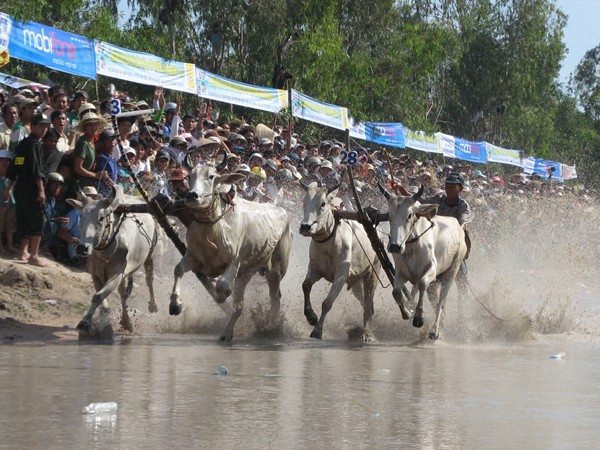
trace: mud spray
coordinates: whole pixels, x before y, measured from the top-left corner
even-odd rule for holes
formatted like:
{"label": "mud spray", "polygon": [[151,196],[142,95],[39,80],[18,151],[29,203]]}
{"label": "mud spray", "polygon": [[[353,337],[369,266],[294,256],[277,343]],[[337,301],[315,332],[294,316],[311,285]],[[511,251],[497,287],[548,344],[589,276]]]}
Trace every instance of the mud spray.
{"label": "mud spray", "polygon": [[[454,286],[447,300],[441,328],[441,340],[454,343],[502,343],[532,340],[541,335],[556,334],[588,336],[591,340],[600,336],[600,308],[598,303],[600,284],[598,279],[600,210],[596,204],[573,197],[528,197],[504,196],[483,200],[469,199],[474,213],[474,221],[469,227],[473,244],[468,262],[470,287],[461,295]],[[168,316],[169,297],[173,282],[172,269],[181,257],[169,242],[164,242],[165,250],[156,259],[158,268],[155,283],[159,313],[147,314],[147,291],[142,277],[136,278],[136,286],[129,302],[134,327],[138,332],[179,333],[219,336],[228,321],[231,308],[231,298],[223,305],[217,305],[206,293],[193,274],[189,273],[183,277],[181,298],[184,303],[184,312],[179,316]],[[303,297],[301,285],[307,270],[309,239],[298,234],[302,212],[300,207],[288,208],[294,235],[290,264],[282,285],[282,322],[277,328],[266,322],[266,312],[269,308],[268,290],[263,277],[256,275],[247,287],[243,314],[235,327],[234,340],[276,337],[285,340],[308,340],[312,328],[303,316]],[[382,270],[380,276],[382,283],[377,289],[372,329],[379,342],[414,343],[420,341],[431,327],[434,313],[428,299],[425,304],[426,323],[422,329],[412,328],[412,321],[403,321],[391,293],[392,289]],[[347,340],[359,335],[362,323],[362,308],[350,291],[343,290],[325,321],[323,340]],[[316,313],[320,316],[321,304],[330,288],[329,282],[322,280],[313,287],[311,298]],[[379,194],[363,192],[364,203],[387,210]],[[118,323],[119,303],[118,298],[112,298],[114,323]],[[387,245],[387,225],[382,223],[379,228]],[[485,306],[503,321],[492,317],[480,304]],[[274,335],[273,328],[281,330]]]}

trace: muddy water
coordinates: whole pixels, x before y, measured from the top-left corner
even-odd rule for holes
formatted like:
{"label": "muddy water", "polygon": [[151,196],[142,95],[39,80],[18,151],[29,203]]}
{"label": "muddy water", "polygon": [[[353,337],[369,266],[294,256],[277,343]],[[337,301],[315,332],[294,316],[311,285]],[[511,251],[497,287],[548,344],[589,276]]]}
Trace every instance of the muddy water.
{"label": "muddy water", "polygon": [[[279,334],[270,334],[262,312],[268,308],[267,291],[260,277],[249,284],[246,306],[230,346],[215,343],[228,318],[220,308],[207,299],[194,277],[186,275],[183,292],[184,312],[179,318],[167,316],[170,275],[157,280],[159,314],[147,315],[145,289],[135,289],[131,303],[137,335],[117,339],[113,345],[4,345],[0,347],[0,448],[144,448],[301,449],[305,448],[536,449],[596,448],[600,439],[600,335],[598,211],[587,205],[561,203],[495,204],[480,210],[472,229],[475,245],[469,261],[471,283],[468,294],[460,297],[453,291],[448,301],[440,342],[421,340],[422,332],[402,321],[389,287],[378,287],[373,330],[380,342],[365,346],[352,339],[363,318],[358,304],[348,292],[343,292],[326,321],[322,342],[308,339],[311,329],[302,315],[301,284],[307,265],[308,240],[296,234],[289,271],[282,286],[284,324]],[[116,401],[120,410],[114,415],[87,416],[80,413],[85,404],[103,401]],[[312,290],[317,313],[329,286],[322,283]],[[176,257],[171,252],[163,260],[164,267],[171,267]],[[219,365],[228,367],[229,376],[214,376]],[[559,361],[549,357],[563,350],[567,356]],[[118,312],[118,301],[113,298],[113,324]],[[425,313],[431,321],[432,309],[427,303]]]}
{"label": "muddy water", "polygon": [[[552,339],[517,345],[456,346],[441,343],[421,346],[382,345],[355,346],[347,342],[279,341],[260,342],[246,339],[227,347],[201,338],[164,335],[144,338],[125,338],[110,346],[83,345],[3,346],[0,353],[1,433],[0,448],[89,449],[128,448],[162,449],[167,448],[277,449],[328,448],[429,448],[442,449],[525,448],[534,449],[595,448],[600,437],[600,351],[596,344]],[[85,415],[80,412],[87,403],[113,400],[120,406],[117,414]],[[548,357],[559,350],[567,352],[564,360],[554,360]],[[228,376],[212,375],[220,365],[228,367]]]}

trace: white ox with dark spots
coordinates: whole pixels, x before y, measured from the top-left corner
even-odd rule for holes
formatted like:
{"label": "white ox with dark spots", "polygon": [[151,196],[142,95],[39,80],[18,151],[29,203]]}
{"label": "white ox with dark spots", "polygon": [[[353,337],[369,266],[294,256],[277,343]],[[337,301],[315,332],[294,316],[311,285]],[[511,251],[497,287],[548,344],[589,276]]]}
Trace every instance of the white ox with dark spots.
{"label": "white ox with dark spots", "polygon": [[97,308],[101,305],[108,311],[107,299],[117,288],[121,298],[122,310],[121,326],[127,331],[134,331],[127,311],[126,302],[131,292],[133,284],[132,276],[140,267],[144,266],[146,282],[149,290],[150,298],[148,305],[150,313],[157,311],[153,287],[153,263],[152,254],[157,241],[157,235],[154,218],[149,214],[138,214],[117,212],[117,207],[122,204],[132,204],[145,203],[142,198],[123,194],[122,186],[116,185],[108,198],[94,199],[79,192],[77,200],[68,199],[69,204],[79,209],[81,214],[81,229],[80,242],[77,249],[78,253],[89,257],[89,267],[96,292],[92,298],[91,307],[77,326],[78,330],[92,332],[92,319]]}
{"label": "white ox with dark spots", "polygon": [[[373,300],[381,264],[374,252],[364,229],[358,222],[335,219],[332,209],[332,204],[337,194],[339,185],[331,187],[318,187],[315,182],[308,186],[301,184],[306,191],[304,202],[304,218],[300,227],[301,235],[312,237],[309,252],[308,272],[302,285],[304,296],[304,313],[310,325],[314,326],[311,337],[321,339],[325,319],[332,306],[346,283],[363,307],[363,342],[374,341],[370,326],[374,310]],[[312,286],[323,277],[332,284],[329,292],[322,304],[321,316],[318,320],[311,304],[310,297]]]}
{"label": "white ox with dark spots", "polygon": [[232,339],[235,324],[242,312],[245,289],[251,278],[258,272],[266,277],[271,305],[268,317],[274,321],[279,317],[281,295],[280,283],[287,270],[292,241],[288,215],[285,210],[272,204],[251,202],[238,197],[231,199],[235,192],[232,185],[228,195],[219,192],[246,177],[238,173],[220,175],[219,171],[227,165],[227,155],[224,159],[217,167],[210,165],[194,167],[190,174],[190,189],[186,198],[186,206],[193,209],[194,220],[187,230],[187,252],[174,269],[175,281],[172,292],[169,312],[172,316],[181,313],[180,284],[183,274],[191,270],[210,278],[219,277],[214,290],[211,294],[216,301],[222,303],[233,291],[233,313],[219,340],[228,341]]}
{"label": "white ox with dark spots", "polygon": [[436,318],[429,337],[436,340],[439,336],[440,324],[445,300],[467,251],[464,231],[454,217],[433,216],[437,210],[437,205],[418,203],[423,191],[423,185],[415,195],[394,195],[378,184],[387,201],[389,209],[390,235],[388,250],[392,254],[395,265],[395,277],[393,291],[393,296],[401,309],[406,308],[403,304],[402,288],[408,280],[419,289],[419,298],[413,319],[413,326],[422,327],[424,323],[423,304],[425,290],[427,292],[431,303],[436,311]]}

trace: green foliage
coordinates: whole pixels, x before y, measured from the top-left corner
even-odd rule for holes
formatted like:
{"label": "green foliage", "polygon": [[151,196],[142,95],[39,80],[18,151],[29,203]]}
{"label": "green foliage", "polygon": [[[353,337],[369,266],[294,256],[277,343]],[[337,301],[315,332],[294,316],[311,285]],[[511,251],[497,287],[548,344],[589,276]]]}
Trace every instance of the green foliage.
{"label": "green foliage", "polygon": [[[128,11],[119,11],[122,0],[22,0],[1,6],[3,11],[16,17],[39,22],[135,50],[148,52],[165,58],[194,63],[203,69],[251,84],[289,86],[325,102],[348,107],[351,116],[358,120],[402,122],[412,129],[430,132],[440,131],[473,140],[485,140],[504,147],[524,150],[527,154],[577,164],[579,175],[592,184],[600,157],[600,46],[587,52],[572,80],[575,98],[569,97],[557,82],[564,51],[563,32],[567,19],[552,0],[373,0],[368,2],[351,0],[127,0]],[[272,124],[275,116],[234,106],[221,106],[222,114]],[[45,79],[47,69],[16,60],[3,70],[33,79]],[[133,96],[151,97],[152,88],[103,78],[98,81],[100,96],[110,81]],[[338,132],[300,121],[296,129],[316,139]],[[61,80],[69,89],[83,85],[84,81],[61,74]],[[198,101],[192,96],[184,96],[187,107],[194,110]],[[289,122],[287,111],[277,117],[278,124]]]}

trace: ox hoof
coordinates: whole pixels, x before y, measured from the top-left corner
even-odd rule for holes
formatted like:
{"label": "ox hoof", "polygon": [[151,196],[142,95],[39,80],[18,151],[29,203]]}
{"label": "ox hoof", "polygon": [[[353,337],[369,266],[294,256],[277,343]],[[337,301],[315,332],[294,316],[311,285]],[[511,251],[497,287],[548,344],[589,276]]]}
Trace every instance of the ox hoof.
{"label": "ox hoof", "polygon": [[88,331],[91,329],[91,325],[90,321],[84,319],[80,321],[76,328],[77,330],[84,331]]}
{"label": "ox hoof", "polygon": [[312,338],[321,340],[322,338],[322,331],[318,329],[315,329],[311,332],[310,337]]}
{"label": "ox hoof", "polygon": [[315,326],[318,322],[318,319],[316,315],[312,309],[305,311],[305,316],[308,322],[311,326]]}
{"label": "ox hoof", "polygon": [[377,343],[378,342],[376,338],[371,334],[370,333],[368,334],[363,334],[362,339],[362,343],[367,344],[373,343]]}
{"label": "ox hoof", "polygon": [[169,307],[169,314],[172,315],[179,315],[182,311],[182,304],[170,304]]}
{"label": "ox hoof", "polygon": [[413,319],[413,327],[420,328],[424,325],[424,320],[422,316],[415,316]]}
{"label": "ox hoof", "polygon": [[152,302],[148,304],[148,309],[150,313],[154,313],[158,312],[158,309],[156,303],[152,303]]}
{"label": "ox hoof", "polygon": [[439,338],[439,333],[436,331],[431,331],[429,334],[429,339],[434,340],[438,340]]}
{"label": "ox hoof", "polygon": [[223,335],[219,337],[219,342],[231,342],[232,338],[232,336],[230,335]]}

